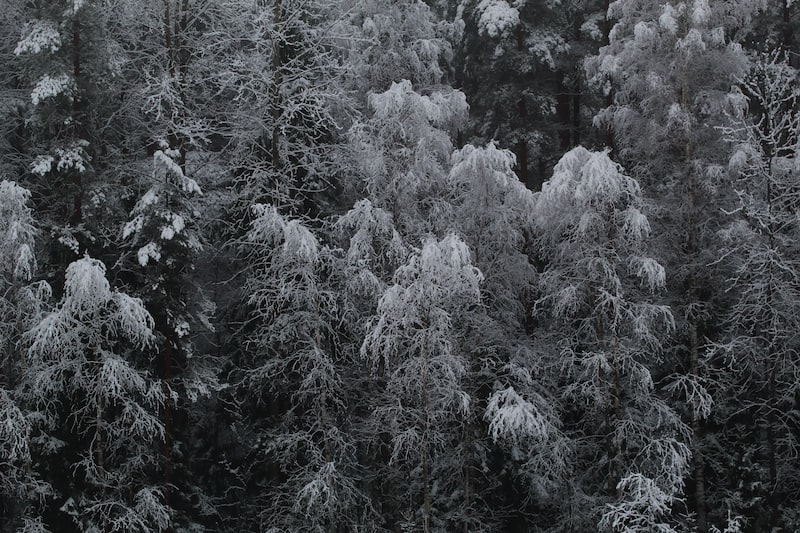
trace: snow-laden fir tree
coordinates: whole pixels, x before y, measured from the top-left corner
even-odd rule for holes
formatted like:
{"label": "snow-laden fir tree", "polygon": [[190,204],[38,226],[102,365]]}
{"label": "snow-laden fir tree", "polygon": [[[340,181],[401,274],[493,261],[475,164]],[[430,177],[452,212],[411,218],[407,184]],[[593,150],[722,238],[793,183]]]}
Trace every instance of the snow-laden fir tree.
{"label": "snow-laden fir tree", "polygon": [[253,411],[245,419],[254,435],[254,445],[248,452],[248,465],[243,466],[243,474],[248,483],[248,494],[256,505],[243,508],[252,527],[274,532],[355,530],[369,518],[369,506],[362,496],[357,482],[356,449],[348,429],[349,398],[351,393],[345,373],[353,363],[353,354],[341,349],[338,298],[326,281],[335,260],[332,251],[318,241],[310,229],[299,220],[284,218],[273,205],[255,204],[251,228],[242,244],[250,266],[245,287],[251,314],[250,357],[242,371],[242,390]]}
{"label": "snow-laden fir tree", "polygon": [[25,6],[25,14],[29,17],[14,51],[20,63],[21,77],[30,83],[29,113],[26,122],[26,139],[32,147],[33,158],[29,167],[32,190],[42,197],[37,208],[47,212],[47,222],[56,224],[61,232],[68,223],[73,227],[83,222],[83,195],[87,180],[93,171],[87,124],[89,102],[87,96],[92,80],[87,79],[94,68],[88,64],[90,42],[97,36],[92,34],[96,3],[90,0],[60,0],[46,3],[30,3]]}
{"label": "snow-laden fir tree", "polygon": [[202,492],[192,480],[190,462],[187,458],[191,445],[192,412],[200,398],[205,398],[218,386],[215,365],[211,357],[197,351],[196,343],[212,330],[209,304],[197,284],[196,266],[202,253],[200,226],[199,200],[202,192],[196,180],[185,174],[181,164],[181,153],[163,141],[153,156],[153,171],[122,232],[128,255],[127,268],[135,281],[136,294],[140,296],[153,318],[157,342],[158,355],[144,363],[162,380],[168,400],[162,411],[166,442],[163,453],[162,476],[170,503],[184,514],[180,521],[193,522],[199,512],[190,501],[203,501]]}
{"label": "snow-laden fir tree", "polygon": [[395,273],[393,283],[382,295],[361,349],[362,354],[371,364],[375,377],[385,383],[373,413],[376,425],[388,438],[389,461],[385,476],[391,476],[392,502],[386,507],[398,515],[387,517],[387,526],[411,527],[426,532],[463,528],[465,524],[449,523],[448,517],[464,503],[453,497],[463,488],[463,457],[456,451],[463,421],[473,408],[470,396],[464,389],[464,378],[468,370],[467,349],[464,345],[466,316],[480,303],[481,273],[472,265],[468,246],[452,232],[440,240],[429,237]]}
{"label": "snow-laden fir tree", "polygon": [[691,421],[693,432],[693,500],[690,508],[697,513],[697,527],[703,533],[709,528],[705,501],[716,496],[705,492],[705,477],[712,474],[704,460],[704,419],[715,414],[699,407],[698,399],[707,399],[708,374],[702,356],[704,338],[717,328],[715,307],[723,300],[715,269],[707,267],[719,258],[718,241],[712,236],[721,223],[719,207],[732,200],[728,187],[721,186],[728,180],[725,145],[716,127],[726,123],[724,112],[730,86],[746,71],[748,59],[738,39],[749,26],[756,11],[766,4],[760,0],[718,0],[666,1],[620,0],[610,3],[608,15],[613,22],[608,44],[586,62],[590,82],[609,96],[609,105],[597,115],[594,123],[610,131],[614,157],[626,166],[659,203],[652,217],[659,239],[654,243],[662,257],[671,261],[667,283],[677,321],[677,334],[670,349],[679,365],[674,379],[684,393],[679,399],[685,403],[685,418]]}
{"label": "snow-laden fir tree", "polygon": [[393,83],[388,90],[370,95],[368,100],[373,114],[365,123],[356,124],[351,131],[351,142],[359,158],[360,176],[365,194],[374,205],[390,213],[400,234],[410,242],[417,242],[427,233],[432,231],[440,234],[448,228],[440,226],[444,216],[440,211],[447,208],[442,205],[453,146],[449,133],[455,130],[465,120],[468,107],[463,93],[452,89],[433,92],[427,96],[416,92],[408,80]]}
{"label": "snow-laden fir tree", "polygon": [[[493,510],[506,505],[523,506],[525,500],[533,500],[540,509],[558,499],[568,447],[559,429],[558,400],[551,394],[556,388],[543,360],[533,348],[529,329],[531,308],[537,293],[537,273],[527,250],[533,231],[531,214],[534,207],[534,196],[518,179],[513,170],[514,154],[491,143],[485,147],[466,146],[454,153],[448,179],[447,198],[451,211],[449,221],[469,246],[474,263],[484,275],[481,291],[483,306],[469,317],[466,337],[468,369],[464,385],[474,399],[475,407],[465,422],[463,448],[466,475],[464,492],[467,505],[477,509],[482,499]],[[505,473],[504,484],[520,485],[519,498],[509,489],[500,498],[496,489],[497,470]],[[486,453],[497,444],[508,453],[499,460]]]}
{"label": "snow-laden fir tree", "polygon": [[361,95],[367,95],[370,91],[381,92],[390,88],[391,84],[405,79],[410,81],[414,87],[429,89],[445,84],[451,76],[454,43],[459,39],[460,24],[439,20],[426,2],[419,0],[399,2],[389,0],[351,1],[346,4],[352,4],[347,11],[353,34],[348,60],[351,64],[349,84]]}
{"label": "snow-laden fir tree", "polygon": [[166,401],[162,384],[132,363],[149,351],[154,343],[153,320],[140,300],[111,288],[106,276],[106,267],[99,261],[86,256],[67,266],[63,295],[57,307],[25,333],[29,369],[24,382],[24,400],[34,411],[29,418],[36,422],[32,441],[37,457],[36,470],[53,485],[40,519],[53,531],[162,531],[171,525],[170,509],[164,504],[161,487],[152,484],[148,477],[149,471],[157,466],[156,446],[164,438],[164,429],[157,412]]}
{"label": "snow-laden fir tree", "polygon": [[28,369],[21,343],[21,335],[36,319],[49,294],[49,285],[30,281],[37,270],[34,250],[37,233],[30,204],[30,192],[12,181],[3,180],[0,184],[0,296],[0,341],[2,348],[0,363],[0,464],[2,468],[0,475],[0,531],[11,530],[30,518],[31,508],[26,506],[44,486],[34,482],[30,469],[31,458],[29,445],[30,423],[18,393],[18,386]]}
{"label": "snow-laden fir tree", "polygon": [[679,501],[690,463],[689,430],[678,414],[658,394],[652,372],[662,359],[663,340],[675,326],[669,307],[654,303],[652,294],[665,288],[665,269],[647,253],[650,225],[643,211],[641,186],[604,152],[591,152],[579,146],[564,155],[536,199],[535,216],[547,265],[540,278],[541,294],[535,311],[541,322],[541,335],[553,353],[562,372],[565,431],[573,439],[574,451],[570,488],[562,513],[562,528],[626,532],[641,531],[679,531],[676,505]]}
{"label": "snow-laden fir tree", "polygon": [[794,512],[783,503],[797,499],[800,476],[795,459],[800,449],[793,421],[800,371],[797,355],[800,326],[800,264],[797,259],[800,248],[800,227],[797,216],[800,205],[800,192],[797,183],[800,124],[797,72],[781,53],[758,58],[751,71],[729,94],[732,124],[723,131],[732,148],[728,167],[737,178],[733,185],[739,204],[730,215],[730,224],[718,233],[724,245],[724,263],[729,265],[731,276],[725,288],[734,299],[725,323],[727,336],[712,346],[711,354],[719,366],[730,369],[733,377],[715,396],[717,403],[726,408],[727,425],[733,429],[720,439],[745,452],[738,465],[728,465],[727,469],[734,472],[725,505],[746,518],[750,526],[762,530],[780,529],[793,530],[800,526]]}

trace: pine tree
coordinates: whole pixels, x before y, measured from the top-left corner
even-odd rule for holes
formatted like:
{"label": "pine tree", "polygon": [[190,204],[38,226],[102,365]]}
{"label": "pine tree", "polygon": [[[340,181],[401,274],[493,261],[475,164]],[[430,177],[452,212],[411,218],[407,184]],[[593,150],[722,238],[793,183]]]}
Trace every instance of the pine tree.
{"label": "pine tree", "polygon": [[463,380],[467,370],[462,326],[471,306],[479,304],[481,273],[471,265],[469,249],[457,236],[450,234],[441,240],[429,239],[396,271],[393,284],[384,292],[361,349],[379,379],[385,380],[385,388],[373,414],[378,428],[383,427],[389,438],[389,466],[400,470],[388,471],[394,485],[388,526],[412,527],[426,532],[452,530],[447,518],[462,502],[452,502],[453,491],[464,486],[459,480],[463,474],[463,457],[453,456],[460,433],[460,422],[473,408],[469,394],[463,388]]}
{"label": "pine tree", "polygon": [[665,268],[646,254],[650,225],[642,210],[641,187],[603,152],[591,152],[579,146],[564,155],[536,200],[535,216],[548,262],[540,280],[542,295],[536,306],[550,349],[556,351],[564,381],[565,432],[573,439],[575,450],[571,488],[564,507],[561,527],[610,531],[677,531],[676,510],[690,462],[689,429],[656,391],[652,372],[662,357],[663,341],[675,325],[669,306],[652,303],[649,294],[665,288]]}
{"label": "pine tree", "polygon": [[[796,259],[799,233],[795,214],[800,200],[794,180],[800,123],[797,106],[800,95],[795,83],[797,71],[789,66],[782,54],[761,57],[748,76],[730,94],[732,125],[723,130],[732,147],[729,167],[738,178],[733,185],[740,204],[731,214],[730,225],[719,232],[724,244],[724,262],[729,263],[732,273],[726,288],[733,296],[734,301],[726,318],[726,338],[713,345],[712,354],[718,365],[732,369],[733,377],[717,397],[717,402],[730,413],[726,421],[733,431],[728,434],[732,445],[746,453],[747,460],[740,466],[726,462],[725,467],[736,481],[728,490],[739,496],[727,497],[726,504],[747,519],[751,527],[767,530],[777,528],[792,529],[798,526],[793,512],[780,503],[793,500],[798,472],[792,459],[798,450],[797,435],[789,421],[795,403],[797,366],[795,355],[798,324],[798,265]],[[760,482],[749,485],[745,464],[753,469]]]}
{"label": "pine tree", "polygon": [[34,439],[39,473],[53,485],[41,518],[51,529],[84,531],[119,530],[162,531],[170,525],[170,509],[164,505],[161,489],[149,483],[148,470],[156,466],[155,444],[164,438],[164,429],[157,412],[165,400],[162,385],[131,363],[137,351],[148,350],[154,342],[153,321],[140,300],[110,288],[103,263],[87,256],[70,264],[67,268],[63,295],[56,309],[46,315],[25,334],[30,368],[24,383],[24,400],[36,409],[32,418],[38,422]]}
{"label": "pine tree", "polygon": [[345,379],[353,354],[343,350],[339,338],[337,296],[328,286],[327,277],[333,267],[334,256],[299,220],[289,220],[279,214],[274,206],[258,204],[253,207],[255,217],[243,245],[251,266],[246,285],[253,326],[250,351],[252,358],[242,370],[242,388],[256,412],[245,418],[255,435],[254,447],[248,451],[249,464],[246,468],[248,486],[254,490],[255,507],[243,509],[254,523],[269,531],[290,531],[299,529],[314,531],[354,530],[369,518],[368,505],[358,487],[354,443],[348,427],[350,385]]}
{"label": "pine tree", "polygon": [[672,378],[679,390],[684,391],[685,415],[693,427],[693,510],[697,515],[697,527],[701,533],[708,530],[705,451],[704,420],[711,413],[705,408],[709,373],[702,356],[704,339],[718,328],[715,307],[722,304],[714,269],[704,267],[719,258],[712,232],[720,223],[717,207],[731,200],[722,184],[728,179],[721,136],[716,128],[727,122],[724,113],[727,94],[735,79],[746,71],[748,61],[741,45],[735,40],[739,31],[748,27],[760,2],[697,0],[690,2],[643,2],[639,0],[620,0],[610,5],[609,15],[616,20],[610,31],[609,44],[587,60],[587,71],[596,87],[612,92],[610,105],[600,112],[595,121],[612,132],[614,157],[630,169],[652,196],[658,196],[662,209],[653,215],[663,237],[658,244],[663,257],[675,259],[669,266],[668,288],[678,322],[678,334],[672,347],[675,359],[671,366],[680,369]]}
{"label": "pine tree", "polygon": [[[542,517],[524,519],[525,514],[552,507],[561,494],[568,444],[562,433],[558,401],[553,393],[556,387],[530,335],[532,309],[537,293],[537,272],[528,251],[534,228],[531,214],[534,209],[534,196],[517,178],[513,170],[515,156],[491,143],[481,149],[468,144],[453,154],[447,198],[451,211],[450,223],[470,247],[474,263],[484,275],[481,291],[483,306],[471,314],[466,341],[468,368],[464,382],[475,406],[464,422],[465,504],[476,513],[503,515],[502,509],[515,518],[506,519],[506,527],[518,527],[511,520],[541,521]],[[497,490],[501,482],[504,490]]]}
{"label": "pine tree", "polygon": [[23,332],[38,318],[38,314],[49,295],[49,286],[45,283],[31,282],[36,270],[34,251],[37,233],[30,204],[30,192],[11,181],[3,180],[0,184],[0,266],[0,287],[3,295],[0,299],[0,341],[3,347],[3,357],[0,363],[0,463],[3,467],[0,476],[0,531],[10,531],[31,518],[29,505],[45,486],[31,474],[30,434],[31,427],[18,387],[28,369],[21,344]]}

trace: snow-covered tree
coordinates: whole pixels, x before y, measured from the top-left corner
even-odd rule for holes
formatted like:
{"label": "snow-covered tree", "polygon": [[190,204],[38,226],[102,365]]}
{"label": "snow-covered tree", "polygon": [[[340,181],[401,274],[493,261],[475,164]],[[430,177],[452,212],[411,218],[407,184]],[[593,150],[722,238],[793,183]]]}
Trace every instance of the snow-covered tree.
{"label": "snow-covered tree", "polygon": [[517,178],[513,170],[515,158],[511,151],[499,149],[493,142],[485,147],[467,145],[453,154],[448,179],[447,198],[452,207],[451,223],[464,237],[472,252],[475,264],[486,276],[483,289],[485,303],[492,308],[492,316],[511,330],[522,332],[527,319],[526,299],[529,303],[535,291],[535,270],[526,252],[526,241],[531,238],[532,227],[530,215],[533,209],[533,195]]}
{"label": "snow-covered tree", "polygon": [[464,22],[463,37],[459,51],[458,72],[459,83],[467,95],[472,105],[469,133],[479,142],[495,140],[503,147],[514,150],[517,156],[517,172],[521,180],[532,189],[538,190],[558,155],[581,142],[581,134],[589,125],[583,114],[588,104],[580,66],[584,55],[595,50],[603,35],[601,2],[596,0],[548,1],[467,0],[460,3],[459,13]]}
{"label": "snow-covered tree", "polygon": [[448,131],[454,131],[465,118],[468,107],[463,93],[456,90],[435,91],[429,95],[422,95],[415,91],[408,79],[393,84],[387,91],[369,95],[369,103],[374,114],[363,124],[356,124],[351,131],[352,141],[359,159],[363,187],[372,204],[385,210],[392,215],[396,227],[405,240],[416,242],[431,230],[440,234],[448,228],[440,226],[443,220],[442,209],[450,158],[453,147]]}
{"label": "snow-covered tree", "polygon": [[133,357],[150,349],[154,342],[153,321],[140,300],[111,288],[106,276],[106,267],[99,261],[87,256],[67,266],[63,295],[56,309],[46,315],[25,334],[30,370],[25,374],[24,399],[35,410],[31,419],[37,422],[33,439],[37,455],[36,469],[53,485],[42,518],[51,530],[104,531],[162,531],[170,525],[170,509],[164,505],[161,488],[150,483],[147,472],[157,465],[156,444],[163,439],[165,431],[157,413],[165,400],[162,384],[132,364]]}
{"label": "snow-covered tree", "polygon": [[[315,214],[324,207],[326,195],[337,183],[343,161],[338,156],[341,131],[346,125],[351,112],[350,100],[341,85],[345,69],[339,48],[342,35],[338,28],[341,19],[340,2],[324,2],[316,0],[272,0],[268,2],[239,2],[240,8],[249,14],[240,30],[249,37],[242,39],[242,34],[231,35],[242,44],[219,76],[229,85],[232,100],[237,104],[229,120],[235,124],[232,165],[241,185],[242,204],[247,208],[255,202],[266,201],[291,209],[296,213]],[[247,220],[247,212],[239,218]]]}
{"label": "snow-covered tree", "polygon": [[738,39],[750,25],[755,12],[765,4],[760,1],[705,0],[657,2],[638,0],[620,0],[610,4],[609,15],[614,22],[609,35],[609,44],[587,60],[587,71],[593,84],[611,96],[609,105],[596,116],[596,124],[610,130],[614,156],[638,178],[650,196],[659,198],[660,209],[654,210],[654,224],[659,228],[658,251],[669,263],[668,289],[678,321],[677,335],[671,349],[678,368],[674,380],[686,394],[681,399],[693,428],[693,509],[697,514],[697,527],[702,532],[707,531],[704,448],[704,417],[714,413],[699,408],[694,399],[707,398],[708,374],[702,357],[704,337],[716,328],[717,318],[713,310],[722,298],[715,268],[707,268],[719,258],[718,241],[712,236],[721,223],[718,207],[731,201],[728,188],[722,186],[728,178],[724,143],[716,127],[724,124],[727,95],[732,84],[747,70],[748,59]]}
{"label": "snow-covered tree", "polygon": [[564,528],[585,530],[597,528],[610,531],[677,531],[673,505],[680,499],[691,456],[688,446],[689,430],[676,412],[658,395],[652,372],[662,358],[663,340],[675,326],[669,307],[652,302],[651,294],[665,287],[665,269],[646,253],[650,226],[643,212],[641,187],[603,152],[591,152],[579,146],[564,155],[536,199],[535,217],[547,263],[540,282],[542,295],[535,311],[543,322],[542,334],[559,360],[564,382],[565,431],[573,437],[575,458],[571,493],[563,512]]}
{"label": "snow-covered tree", "polygon": [[355,27],[348,61],[351,65],[349,75],[353,89],[366,96],[370,91],[383,92],[390,88],[392,83],[408,80],[417,88],[431,89],[449,81],[453,55],[453,43],[458,40],[460,24],[439,20],[428,5],[422,0],[398,2],[387,0],[351,1],[347,9],[350,24]]}
{"label": "snow-covered tree", "polygon": [[102,115],[99,106],[102,83],[100,79],[110,74],[110,63],[105,45],[102,25],[106,13],[100,3],[90,0],[59,0],[45,3],[26,3],[22,12],[27,20],[14,50],[19,79],[30,86],[27,118],[25,122],[25,139],[29,145],[26,156],[29,160],[30,187],[39,198],[37,210],[46,213],[46,223],[56,224],[56,230],[68,240],[81,236],[75,233],[84,219],[84,207],[87,185],[94,173],[93,154],[98,147],[91,144],[95,141],[94,125],[97,116]]}
{"label": "snow-covered tree", "polygon": [[258,491],[255,495],[255,516],[248,517],[268,531],[326,531],[357,528],[369,510],[357,484],[355,447],[348,429],[349,387],[345,380],[347,368],[352,364],[352,355],[343,350],[338,337],[337,296],[328,285],[327,278],[334,256],[301,221],[284,218],[274,206],[258,204],[253,207],[254,219],[242,245],[250,266],[245,288],[253,330],[248,351],[252,354],[243,369],[242,386],[255,412],[245,418],[255,435],[254,447],[248,453],[251,464],[246,467],[247,478]]}
{"label": "snow-covered tree", "polygon": [[373,414],[378,425],[388,436],[389,464],[397,469],[392,476],[394,513],[399,513],[389,519],[423,531],[444,531],[465,525],[448,523],[448,517],[465,502],[452,499],[463,487],[463,457],[459,457],[455,443],[460,439],[461,422],[473,408],[470,396],[464,389],[463,380],[468,370],[467,349],[463,344],[465,318],[473,307],[480,304],[480,283],[483,275],[471,264],[469,249],[456,235],[449,234],[440,240],[429,237],[394,274],[394,284],[383,293],[361,349],[362,355],[370,362],[376,377],[386,384]]}
{"label": "snow-covered tree", "polygon": [[182,158],[179,150],[169,148],[165,140],[153,156],[153,173],[145,185],[145,191],[134,207],[122,233],[131,257],[128,268],[135,277],[138,294],[153,317],[155,330],[158,336],[158,356],[152,360],[151,367],[167,388],[168,403],[164,406],[163,417],[166,433],[162,470],[164,482],[175,495],[170,502],[187,499],[195,484],[189,483],[181,449],[189,446],[189,411],[198,398],[206,396],[217,386],[216,371],[210,357],[196,352],[195,343],[201,335],[212,329],[207,311],[208,305],[197,285],[195,270],[202,248],[199,226],[198,198],[202,193],[197,181],[186,175],[179,163]]}
{"label": "snow-covered tree", "polygon": [[[450,223],[459,233],[470,248],[474,263],[484,275],[481,291],[483,305],[468,324],[468,372],[464,383],[476,403],[464,431],[467,462],[474,479],[467,480],[466,495],[474,492],[493,508],[504,505],[524,505],[523,499],[529,499],[541,508],[553,503],[559,496],[567,447],[560,430],[558,401],[552,393],[555,389],[545,363],[534,348],[530,334],[530,312],[537,293],[537,271],[526,250],[532,242],[534,197],[513,172],[515,156],[491,143],[485,147],[466,146],[453,154],[448,180],[448,201],[451,210]],[[484,476],[488,467],[485,451],[497,445],[507,452],[502,469],[508,477],[503,483],[519,483],[525,491],[518,495],[509,490],[499,499],[493,486],[496,475]]]}
{"label": "snow-covered tree", "polygon": [[24,505],[31,497],[37,487],[30,475],[30,464],[31,458],[29,444],[30,422],[22,408],[17,387],[27,370],[27,366],[21,344],[22,333],[38,318],[38,313],[49,293],[49,286],[43,283],[30,283],[37,267],[33,249],[37,233],[30,204],[30,192],[11,181],[3,180],[0,185],[0,338],[3,353],[0,362],[0,463],[2,467],[0,477],[0,524],[16,527],[25,514]]}
{"label": "snow-covered tree", "polygon": [[734,87],[729,96],[732,124],[723,130],[733,149],[728,166],[737,178],[733,185],[740,203],[731,215],[730,225],[719,232],[724,248],[724,262],[729,263],[732,273],[726,288],[734,298],[726,323],[727,337],[712,346],[713,357],[722,367],[732,369],[735,379],[716,395],[717,402],[728,410],[728,423],[737,429],[729,437],[737,448],[755,450],[748,460],[762,479],[750,488],[737,489],[746,483],[745,468],[726,463],[726,470],[734,470],[736,482],[729,490],[740,495],[727,498],[727,504],[749,520],[750,526],[765,530],[777,528],[794,529],[799,526],[794,512],[781,504],[797,497],[798,470],[794,460],[800,448],[792,421],[797,395],[797,377],[800,373],[796,355],[800,328],[800,265],[797,260],[800,232],[796,215],[800,204],[800,195],[796,183],[800,128],[800,95],[796,83],[797,71],[789,66],[783,54],[761,57],[741,84]]}

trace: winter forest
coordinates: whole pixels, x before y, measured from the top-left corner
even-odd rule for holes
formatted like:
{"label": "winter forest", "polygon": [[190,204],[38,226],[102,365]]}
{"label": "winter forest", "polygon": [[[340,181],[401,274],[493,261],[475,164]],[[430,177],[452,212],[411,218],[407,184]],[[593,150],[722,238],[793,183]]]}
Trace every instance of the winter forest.
{"label": "winter forest", "polygon": [[800,1],[779,0],[0,0],[0,532],[154,532],[475,533],[484,532],[747,533],[800,531]]}

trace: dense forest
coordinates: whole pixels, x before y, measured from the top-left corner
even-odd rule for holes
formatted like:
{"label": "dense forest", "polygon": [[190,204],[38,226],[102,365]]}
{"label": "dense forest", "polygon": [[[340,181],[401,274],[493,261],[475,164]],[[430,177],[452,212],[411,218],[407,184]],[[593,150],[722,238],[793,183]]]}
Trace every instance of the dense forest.
{"label": "dense forest", "polygon": [[0,532],[465,532],[689,532],[706,533],[791,532],[800,527],[800,2],[778,0],[1,0],[0,17]]}

